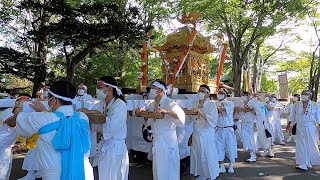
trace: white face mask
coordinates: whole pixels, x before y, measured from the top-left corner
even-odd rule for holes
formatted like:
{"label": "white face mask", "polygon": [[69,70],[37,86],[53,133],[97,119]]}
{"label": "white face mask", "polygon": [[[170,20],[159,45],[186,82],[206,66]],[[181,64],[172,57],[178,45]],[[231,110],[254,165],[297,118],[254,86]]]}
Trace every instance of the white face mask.
{"label": "white face mask", "polygon": [[205,93],[199,92],[198,91],[197,96],[199,100],[203,100],[205,97]]}
{"label": "white face mask", "polygon": [[219,100],[221,100],[225,98],[225,96],[221,94],[217,94],[218,101]]}
{"label": "white face mask", "polygon": [[277,99],[275,98],[271,98],[271,99],[272,102],[276,102]]}
{"label": "white face mask", "polygon": [[265,97],[265,101],[267,102],[271,100],[270,99],[269,97]]}
{"label": "white face mask", "polygon": [[107,96],[107,94],[103,92],[105,91],[102,89],[96,89],[96,94],[98,99],[105,99]]}
{"label": "white face mask", "polygon": [[293,100],[295,102],[299,100],[299,98],[298,97],[294,97]]}
{"label": "white face mask", "polygon": [[154,89],[150,89],[150,91],[148,95],[148,97],[152,99],[156,98],[158,94],[157,92],[158,91]]}
{"label": "white face mask", "polygon": [[[53,111],[52,108],[54,105],[50,105],[52,106],[49,106],[49,111],[52,112]],[[54,97],[50,97],[52,98],[48,99],[48,103],[50,100],[51,102]]]}
{"label": "white face mask", "polygon": [[242,101],[245,101],[243,102],[248,101],[248,96],[241,96]]}
{"label": "white face mask", "polygon": [[301,99],[302,101],[306,101],[309,100],[309,96],[307,95],[301,95]]}
{"label": "white face mask", "polygon": [[81,89],[78,90],[78,95],[80,95],[81,96],[85,94],[85,90]]}
{"label": "white face mask", "polygon": [[49,94],[48,91],[43,91],[43,97],[46,98],[47,98]]}

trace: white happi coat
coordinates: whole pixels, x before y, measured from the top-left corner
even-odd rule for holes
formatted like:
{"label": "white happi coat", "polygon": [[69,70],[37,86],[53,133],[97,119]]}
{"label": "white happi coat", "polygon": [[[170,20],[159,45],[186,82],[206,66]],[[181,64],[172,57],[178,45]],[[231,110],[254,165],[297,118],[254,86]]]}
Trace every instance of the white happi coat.
{"label": "white happi coat", "polygon": [[281,124],[281,119],[280,115],[282,114],[283,110],[283,106],[278,102],[271,102],[270,104],[274,109],[269,113],[272,114],[270,118],[270,122],[272,126],[273,131],[273,135],[274,135],[272,139],[274,143],[276,138],[277,139],[281,142],[285,141],[284,140],[284,137]]}
{"label": "white happi coat", "polygon": [[319,141],[319,137],[317,129],[316,124],[320,124],[319,110],[319,106],[315,105],[310,99],[305,113],[303,110],[303,102],[299,102],[295,104],[295,107],[291,113],[290,111],[290,119],[293,123],[297,123],[297,128],[295,137],[296,149],[296,154],[295,152],[296,160],[296,164],[301,165],[320,165],[320,155],[318,146],[317,142]]}
{"label": "white happi coat", "polygon": [[[60,178],[61,174],[61,154],[53,148],[52,143],[51,143],[57,131],[51,131],[51,132],[44,134],[39,135],[37,142],[36,158],[38,162],[39,171],[38,172],[43,180],[56,180]],[[39,131],[39,129],[46,125],[60,120],[60,118],[51,112],[20,112],[17,118],[17,123],[16,128],[17,134],[23,137],[28,138]],[[93,180],[93,171],[88,159],[89,155],[89,151],[84,154],[84,164],[85,176],[86,180]],[[66,106],[60,106],[56,111],[61,112],[66,116],[73,116],[74,114],[73,105],[64,105]],[[80,118],[83,119],[88,120],[88,117],[84,113],[80,113]]]}
{"label": "white happi coat", "polygon": [[165,95],[161,98],[159,105],[156,107],[156,100],[147,105],[146,110],[150,111],[154,111],[158,107],[165,110],[170,110],[176,113],[179,119],[175,119],[167,114],[164,115],[164,119],[153,119],[151,123],[151,127],[153,131],[153,145],[152,149],[153,159],[153,180],[180,180],[180,162],[179,149],[176,131],[176,126],[183,127],[185,122],[185,115],[182,109],[178,106],[176,102]]}
{"label": "white happi coat", "polygon": [[[254,124],[256,121],[256,117],[254,113],[252,112],[239,112],[239,119],[241,120],[242,124],[242,131],[241,129],[242,134],[242,138],[243,150],[247,151],[248,150],[256,151],[256,145],[254,137]],[[244,104],[241,104],[240,107],[244,108]]]}
{"label": "white happi coat", "polygon": [[[107,116],[106,121],[102,126],[103,132],[103,138],[99,154],[99,161],[98,165],[99,173],[99,179],[104,180],[127,180],[129,171],[129,160],[127,148],[125,141],[127,134],[127,123],[126,125],[127,117],[127,106],[125,102],[118,98],[112,100],[106,108],[105,112]],[[99,107],[104,107],[101,103]],[[103,112],[104,110],[99,109]]]}
{"label": "white happi coat", "polygon": [[222,101],[218,101],[218,106],[223,106],[226,110],[223,114],[219,114],[217,124],[216,136],[217,144],[218,161],[223,161],[225,158],[225,154],[230,159],[231,163],[234,163],[236,158],[237,158],[237,143],[236,138],[233,127],[234,123],[233,120],[234,104],[230,101],[229,101],[225,99]]}
{"label": "white happi coat", "polygon": [[11,171],[12,161],[12,148],[14,145],[16,137],[16,132],[15,128],[13,128],[5,124],[4,124],[7,119],[12,116],[14,116],[12,112],[13,108],[9,108],[4,111],[3,112],[0,119],[2,121],[0,125],[0,180],[9,180],[10,175]]}
{"label": "white happi coat", "polygon": [[265,111],[263,108],[264,104],[261,102],[257,100],[250,99],[247,105],[252,109],[254,110],[256,117],[258,129],[256,141],[256,150],[260,149],[258,148],[269,149],[271,145],[271,139],[267,138],[265,133],[265,129],[269,130],[270,134],[271,133],[270,124],[268,120],[266,118]]}
{"label": "white happi coat", "polygon": [[190,167],[190,173],[196,176],[200,175],[206,178],[214,179],[219,176],[219,165],[217,155],[216,141],[215,134],[215,129],[218,117],[218,113],[216,105],[213,101],[212,103],[208,97],[201,108],[199,105],[199,102],[197,101],[192,104],[199,108],[206,116],[206,120],[200,115],[196,116],[192,116],[194,120],[194,128],[192,137],[191,154],[190,158],[191,162]]}

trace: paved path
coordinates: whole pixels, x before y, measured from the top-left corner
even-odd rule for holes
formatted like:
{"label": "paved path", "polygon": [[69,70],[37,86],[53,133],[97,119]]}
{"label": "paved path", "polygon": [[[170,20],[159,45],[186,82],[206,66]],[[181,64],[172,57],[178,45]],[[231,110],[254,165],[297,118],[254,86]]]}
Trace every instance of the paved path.
{"label": "paved path", "polygon": [[[320,167],[318,166],[306,172],[296,169],[295,170],[295,166],[294,151],[295,153],[294,142],[282,146],[278,145],[273,146],[274,158],[258,157],[257,162],[253,163],[247,163],[246,160],[248,157],[248,153],[244,152],[239,148],[239,157],[235,166],[235,174],[230,174],[228,173],[220,175],[217,179],[220,180],[253,180],[257,179],[274,180],[320,180]],[[130,167],[129,180],[152,180],[152,173],[151,162],[146,161],[139,163],[130,162]],[[25,175],[25,172],[21,171],[23,156],[15,156],[13,164],[12,176],[11,179],[15,180]],[[181,177],[181,180],[193,180],[197,177],[190,176],[187,170]],[[258,176],[259,173],[263,173],[265,176]],[[283,120],[283,124],[285,123]]]}

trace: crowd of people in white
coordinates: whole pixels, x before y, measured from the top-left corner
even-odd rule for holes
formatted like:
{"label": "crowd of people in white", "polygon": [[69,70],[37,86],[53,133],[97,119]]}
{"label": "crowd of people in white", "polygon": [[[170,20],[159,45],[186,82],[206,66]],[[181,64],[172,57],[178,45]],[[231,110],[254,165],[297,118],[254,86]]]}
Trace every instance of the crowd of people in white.
{"label": "crowd of people in white", "polygon": [[[186,115],[181,107],[167,95],[167,87],[162,81],[157,80],[152,83],[148,97],[154,100],[144,108],[140,108],[133,110],[137,114],[146,111],[153,111],[156,115],[165,114],[162,119],[151,118],[146,119],[151,126],[152,132],[152,162],[153,180],[180,180],[180,162],[178,140],[176,132],[177,126],[183,127],[186,121],[193,121],[193,132],[189,140],[191,152],[190,159],[190,174],[198,176],[197,180],[215,179],[222,173],[235,173],[238,147],[238,143],[242,143],[243,150],[248,152],[248,162],[253,163],[257,161],[257,154],[260,150],[262,156],[273,157],[272,146],[276,144],[285,145],[284,135],[281,124],[281,118],[283,114],[287,119],[287,125],[286,130],[289,134],[288,142],[292,141],[293,134],[296,147],[296,168],[307,171],[314,165],[320,165],[319,141],[320,113],[320,105],[311,101],[312,93],[308,90],[302,91],[301,95],[295,94],[290,103],[285,106],[278,101],[275,94],[266,94],[264,103],[259,95],[246,92],[242,92],[240,101],[232,101],[225,89],[218,90],[217,101],[212,101],[210,95],[210,88],[206,85],[201,85],[197,94],[197,99],[192,101],[189,109],[193,111],[195,115]],[[49,105],[49,109],[38,101],[33,101],[31,105],[36,112],[23,112],[23,103],[32,99],[28,94],[22,94],[17,97],[15,107],[7,109],[1,114],[0,129],[0,180],[8,180],[11,172],[12,158],[12,150],[17,135],[27,138],[38,136],[35,147],[30,149],[25,158],[22,169],[29,172],[22,180],[32,180],[39,177],[45,180],[67,179],[88,180],[94,180],[92,165],[97,164],[99,172],[99,180],[128,180],[129,166],[129,158],[126,144],[127,130],[127,107],[125,99],[114,78],[109,76],[104,76],[98,81],[96,95],[101,101],[90,110],[83,108],[75,112],[71,101],[92,98],[87,92],[87,88],[84,84],[80,84],[77,91],[76,87],[66,81],[58,81],[45,88],[43,93]],[[102,126],[102,140],[100,144],[98,158],[94,158],[97,154],[97,128],[95,124],[90,125],[87,115],[91,113],[100,113],[106,115],[106,121]],[[225,162],[229,162],[226,169]]]}

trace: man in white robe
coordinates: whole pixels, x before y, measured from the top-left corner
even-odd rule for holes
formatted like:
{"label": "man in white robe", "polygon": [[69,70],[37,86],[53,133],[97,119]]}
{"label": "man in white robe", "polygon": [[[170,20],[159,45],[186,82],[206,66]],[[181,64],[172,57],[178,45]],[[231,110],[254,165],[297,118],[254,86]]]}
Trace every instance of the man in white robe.
{"label": "man in white robe", "polygon": [[[90,124],[91,136],[90,140],[91,142],[90,157],[90,161],[93,167],[97,166],[98,159],[97,144],[97,130],[99,127],[98,125],[94,124]],[[93,98],[90,94],[86,93],[88,92],[88,88],[84,83],[80,83],[78,87],[77,95],[74,99],[73,104],[78,104],[82,105],[79,107],[83,108],[85,107],[85,103],[88,101],[93,99]]]}
{"label": "man in white robe", "polygon": [[234,164],[237,157],[237,143],[235,134],[233,126],[234,125],[233,118],[234,110],[234,106],[233,102],[229,101],[226,99],[227,95],[226,91],[220,90],[217,95],[218,100],[219,100],[217,109],[219,114],[217,124],[216,136],[217,142],[217,149],[219,164],[220,164],[219,169],[220,173],[225,173],[226,171],[224,164],[224,160],[226,156],[229,158],[230,162],[228,170],[229,173],[234,173]]}
{"label": "man in white robe", "polygon": [[320,114],[319,108],[316,103],[311,101],[312,92],[308,90],[304,90],[301,94],[301,101],[295,104],[295,106],[290,114],[290,119],[286,129],[288,129],[292,123],[297,123],[295,139],[296,147],[296,151],[295,155],[297,167],[296,168],[307,171],[309,169],[314,165],[320,165],[320,154],[318,145],[319,137],[318,133],[317,124],[320,128],[320,121],[319,112]]}
{"label": "man in white robe", "polygon": [[[78,113],[73,110],[72,101],[76,94],[76,89],[70,82],[64,81],[57,81],[48,89],[49,95],[48,105],[53,112],[48,112],[45,106],[40,102],[33,102],[32,107],[38,112],[22,112],[23,105],[23,101],[19,102],[15,107],[13,112],[14,116],[8,120],[7,124],[12,127],[16,127],[17,134],[26,138],[31,137],[34,133],[39,133],[39,137],[37,141],[37,146],[36,157],[39,164],[39,174],[43,180],[53,180],[69,178],[83,180],[93,180],[93,171],[88,159],[90,146],[89,132],[88,117],[83,113]],[[66,119],[69,117],[74,117],[77,116],[77,119]],[[68,123],[68,129],[65,128]]]}
{"label": "man in white robe", "polygon": [[271,143],[272,147],[274,145],[275,137],[273,126],[271,123],[271,122],[273,118],[273,112],[275,108],[276,104],[271,101],[271,95],[266,93],[265,98],[264,106],[267,108],[268,112],[266,115],[267,122],[270,124],[270,132],[272,136],[271,139],[272,142]]}
{"label": "man in white robe", "polygon": [[106,115],[106,122],[102,126],[103,140],[102,138],[101,146],[99,152],[99,160],[98,165],[99,175],[99,179],[106,180],[127,180],[129,171],[129,160],[127,148],[125,141],[127,134],[127,106],[121,91],[117,86],[117,82],[113,77],[109,76],[105,76],[100,78],[98,82],[97,96],[102,100],[92,108],[94,110],[84,110],[84,112],[89,113],[102,113]]}
{"label": "man in white robe", "polygon": [[242,138],[243,150],[245,151],[249,151],[250,155],[250,158],[246,160],[249,162],[255,162],[256,160],[256,145],[254,137],[254,128],[256,120],[256,117],[254,112],[253,109],[249,108],[247,104],[250,98],[249,95],[251,95],[247,92],[243,92],[241,95],[241,100],[242,98],[243,103],[236,107],[235,108],[235,112],[239,114],[239,118],[242,122]]}
{"label": "man in white robe", "polygon": [[[16,131],[14,127],[11,127],[6,124],[6,121],[14,115],[13,112],[14,108],[8,108],[2,112],[0,120],[0,180],[8,180],[10,176],[12,163],[12,148],[14,145],[16,137]],[[17,97],[16,104],[18,104],[20,100],[21,101],[31,100],[31,99],[30,95],[26,94],[21,94]]]}
{"label": "man in white robe", "polygon": [[[300,95],[298,94],[294,94],[293,98],[292,99],[289,104],[286,105],[284,112],[287,118],[287,124],[289,123],[290,119],[290,112],[292,112],[295,106],[294,104],[299,101],[300,101]],[[293,128],[292,123],[291,125],[287,131],[289,136],[287,140],[286,140],[288,143],[292,141],[292,137],[294,137],[294,135],[292,133],[292,126]]]}
{"label": "man in white robe", "polygon": [[219,165],[217,155],[216,141],[215,134],[215,129],[218,117],[217,107],[215,103],[210,101],[210,88],[206,85],[201,85],[197,93],[198,101],[194,102],[193,105],[196,108],[192,109],[199,114],[192,117],[194,121],[194,127],[192,137],[191,152],[190,161],[191,159],[190,169],[190,173],[196,176],[200,175],[196,180],[215,179],[219,176]]}
{"label": "man in white robe", "polygon": [[273,142],[274,144],[276,139],[277,139],[280,145],[285,145],[284,141],[284,137],[281,124],[281,119],[280,115],[282,114],[283,110],[283,105],[282,105],[278,102],[275,94],[273,94],[272,93],[270,102],[271,100],[270,106],[272,106],[273,110],[271,110],[272,116],[271,114],[270,122],[273,128],[273,132],[274,138],[273,137]]}
{"label": "man in white robe", "polygon": [[137,109],[135,113],[138,113],[145,110],[150,111],[154,111],[158,115],[164,113],[164,119],[152,119],[151,127],[153,131],[153,145],[152,150],[153,158],[153,180],[180,180],[180,161],[178,141],[176,131],[177,126],[183,127],[185,122],[185,115],[183,110],[179,107],[175,101],[171,99],[166,96],[166,85],[162,81],[158,80],[153,82],[148,97],[156,99],[148,105],[145,109]]}
{"label": "man in white robe", "polygon": [[10,175],[11,171],[12,161],[12,148],[14,145],[16,137],[16,133],[15,128],[10,127],[6,124],[6,120],[12,116],[14,116],[12,112],[13,108],[9,108],[2,112],[0,123],[0,180],[9,180]]}
{"label": "man in white robe", "polygon": [[81,101],[85,101],[93,99],[91,95],[87,93],[88,88],[87,87],[87,86],[82,83],[81,82],[78,88],[77,96],[76,96],[75,100]]}
{"label": "man in white robe", "polygon": [[257,138],[256,139],[256,150],[259,150],[257,149],[262,148],[264,151],[265,152],[261,155],[264,156],[274,157],[274,155],[271,148],[271,137],[267,137],[266,134],[266,129],[270,134],[271,132],[271,125],[267,119],[266,117],[267,111],[266,113],[267,110],[263,103],[259,100],[255,98],[251,95],[249,95],[249,100],[247,104],[247,106],[251,109],[252,109],[256,116],[257,124],[257,129],[258,129],[256,134]]}

